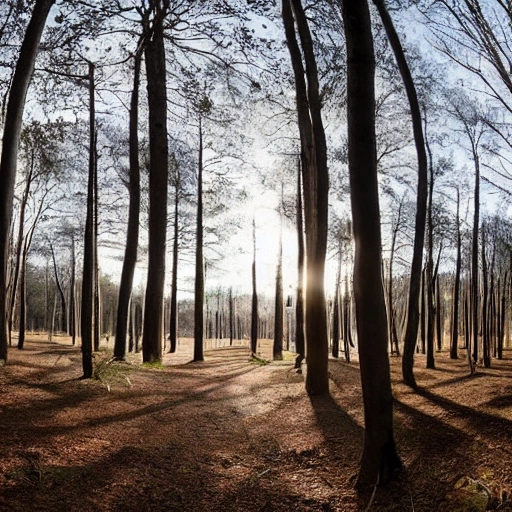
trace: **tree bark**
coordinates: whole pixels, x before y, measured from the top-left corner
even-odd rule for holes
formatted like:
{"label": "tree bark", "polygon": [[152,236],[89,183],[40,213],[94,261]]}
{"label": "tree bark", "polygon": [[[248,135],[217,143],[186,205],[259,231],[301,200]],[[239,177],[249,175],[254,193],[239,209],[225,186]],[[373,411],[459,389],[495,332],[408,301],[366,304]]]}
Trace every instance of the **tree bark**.
{"label": "tree bark", "polygon": [[50,244],[51,251],[55,277],[56,286],[59,293],[61,304],[61,321],[60,328],[61,332],[66,332],[67,326],[67,311],[66,300],[64,292],[60,281],[58,276],[58,272],[55,255],[54,249],[52,244]]}
{"label": "tree bark", "polygon": [[21,264],[22,265],[20,273],[20,309],[19,332],[18,343],[17,348],[21,350],[24,348],[25,335],[26,327],[26,268],[27,258],[30,242],[27,240],[25,240]]}
{"label": "tree bark", "polygon": [[442,307],[441,299],[440,282],[440,277],[438,273],[436,273],[435,286],[435,297],[436,305],[435,310],[436,326],[436,330],[437,350],[442,351],[443,341],[444,311]]}
{"label": "tree bark", "polygon": [[427,336],[426,332],[427,320],[426,293],[426,269],[424,269],[422,273],[421,285],[420,292],[421,293],[420,300],[420,319],[421,323],[420,328],[421,352],[422,354],[426,354],[426,342]]}
{"label": "tree bark", "polygon": [[0,366],[6,363],[7,359],[8,336],[6,319],[7,307],[7,278],[9,254],[9,235],[12,213],[14,190],[17,166],[17,156],[23,115],[28,88],[32,77],[37,52],[48,14],[55,0],[36,0],[20,51],[12,81],[6,111],[2,143],[2,152],[0,162],[0,321]]}
{"label": "tree bark", "polygon": [[100,280],[98,256],[98,206],[99,202],[98,195],[98,162],[97,139],[97,130],[95,130],[94,139],[94,145],[93,150],[95,154],[94,159],[93,190],[93,235],[92,240],[93,262],[93,348],[95,352],[99,351],[101,318],[100,309]]}
{"label": "tree bark", "polygon": [[365,424],[364,444],[357,484],[358,489],[386,482],[402,467],[396,448],[393,433],[393,402],[387,346],[387,320],[382,279],[380,219],[377,174],[375,123],[375,102],[374,79],[375,65],[370,16],[367,2],[343,2],[343,17],[347,48],[347,70],[348,152],[353,228],[355,243],[354,274],[354,291]]}
{"label": "tree bark", "polygon": [[[320,395],[329,393],[328,366],[328,335],[324,285],[325,260],[327,243],[328,191],[329,186],[325,135],[321,115],[321,102],[319,92],[318,74],[308,22],[300,0],[282,0],[282,14],[288,46],[295,78],[298,123],[300,135],[304,202],[306,269],[305,333],[307,347],[306,354],[307,365],[306,388],[309,395]],[[297,34],[300,40],[300,48],[297,39]]]}
{"label": "tree bark", "polygon": [[129,121],[129,207],[126,244],[120,283],[119,292],[114,350],[114,357],[119,360],[124,360],[126,356],[126,339],[133,282],[133,277],[137,259],[139,226],[140,202],[140,173],[138,132],[139,90],[142,53],[138,52],[134,58],[134,64],[133,87],[131,95]]}
{"label": "tree bark", "polygon": [[255,221],[253,218],[253,251],[252,274],[252,291],[251,314],[251,324],[250,339],[251,353],[253,356],[256,355],[257,348],[258,334],[258,298],[257,291],[256,268],[256,242]]}
{"label": "tree bark", "polygon": [[167,215],[168,154],[167,135],[167,116],[166,71],[163,22],[166,12],[159,2],[151,1],[154,10],[153,31],[145,46],[145,58],[148,94],[150,162],[149,181],[149,231],[148,254],[148,273],[144,309],[142,350],[143,348],[143,363],[161,362],[163,329],[163,304],[165,269]]}
{"label": "tree bark", "polygon": [[452,326],[450,350],[450,359],[458,359],[459,318],[459,307],[460,285],[460,278],[462,262],[462,245],[460,223],[460,191],[458,187],[456,188],[457,200],[456,214],[457,234],[457,248],[455,276],[453,296],[453,305]]}
{"label": "tree bark", "polygon": [[170,344],[169,353],[175,353],[177,346],[178,329],[177,324],[177,286],[178,264],[179,227],[179,189],[180,185],[179,168],[177,171],[178,175],[176,183],[174,213],[174,225],[173,248],[172,276],[170,306],[170,318],[169,322],[170,332],[169,336]]}
{"label": "tree bark", "polygon": [[297,356],[295,360],[294,368],[300,370],[302,362],[305,357],[304,311],[304,299],[303,292],[305,255],[304,246],[303,214],[302,199],[301,168],[300,159],[297,160],[297,182],[296,221],[298,254],[297,265],[298,269],[297,290],[295,313],[296,318],[295,341]]}
{"label": "tree bark", "polygon": [[[434,180],[434,174],[433,161],[427,137],[425,137],[425,145],[427,149],[429,157],[429,163],[428,167],[429,171],[427,211],[427,236],[428,240],[427,249],[426,280],[426,294],[427,320],[426,367],[430,369],[435,369],[434,348],[434,323],[435,319],[434,290],[434,275],[433,246],[433,202]],[[425,132],[426,130],[427,122],[425,118]]]}
{"label": "tree bark", "polygon": [[[283,343],[284,331],[283,318],[284,314],[283,293],[282,262],[282,220],[280,217],[279,247],[278,250],[278,259],[276,273],[275,303],[274,312],[274,329],[273,352],[273,360],[283,360]],[[281,210],[280,213],[279,211],[281,218]]]}
{"label": "tree bark", "polygon": [[[479,282],[478,275],[479,271],[478,264],[478,248],[480,203],[479,199],[480,191],[480,172],[479,159],[473,139],[471,137],[475,170],[474,207],[472,238],[471,273],[471,300],[472,332],[471,340],[472,348],[472,359],[468,358],[471,375],[475,370],[475,365],[478,361],[478,345],[479,343],[478,336],[479,286]],[[468,351],[471,349],[468,346]]]}
{"label": "tree bark", "polygon": [[[508,278],[507,273],[509,272],[505,271],[503,279],[503,285],[501,290],[500,305],[500,313],[499,324],[500,326],[497,343],[497,358],[502,361],[503,357],[503,353],[505,333],[506,302],[506,290]],[[498,282],[498,289],[500,287]]]}
{"label": "tree bark", "polygon": [[[339,249],[337,275],[336,273],[335,293],[333,303],[332,337],[332,351],[331,353],[333,357],[338,358],[339,357],[340,335],[340,301],[339,299],[341,291],[340,292],[341,269],[341,246]],[[345,303],[343,301],[343,308],[345,307]]]}
{"label": "tree bark", "polygon": [[82,357],[83,379],[91,378],[93,373],[92,357],[93,345],[93,332],[94,312],[93,308],[94,288],[94,251],[93,247],[94,239],[94,184],[95,164],[96,153],[94,149],[96,139],[95,116],[95,104],[94,65],[89,62],[89,156],[88,182],[87,195],[87,208],[85,229],[84,236],[84,255],[83,264],[81,318]]}
{"label": "tree bark", "polygon": [[282,272],[282,249],[280,249],[279,259],[277,268],[276,279],[275,302],[274,334],[273,351],[273,360],[283,360],[283,317],[284,313],[283,304],[283,295]]}
{"label": "tree bark", "polygon": [[76,302],[75,298],[76,286],[76,268],[75,245],[75,235],[73,232],[71,235],[71,277],[70,281],[69,304],[69,318],[70,334],[72,338],[72,345],[74,346],[76,343]]}
{"label": "tree bark", "polygon": [[488,279],[488,265],[486,256],[487,230],[487,226],[485,221],[482,226],[481,235],[481,254],[482,276],[482,304],[481,308],[482,314],[482,355],[485,369],[490,367],[490,343],[488,325],[489,306],[488,304],[489,300]]}
{"label": "tree bark", "polygon": [[204,272],[203,243],[203,146],[202,122],[200,116],[199,121],[199,151],[198,174],[197,208],[196,225],[196,250],[195,273],[194,317],[194,361],[204,361],[203,351],[204,339],[204,283],[205,279]]}
{"label": "tree bark", "polygon": [[414,82],[401,44],[383,0],[373,0],[378,10],[396,59],[403,80],[411,110],[412,125],[418,162],[417,200],[416,207],[415,230],[409,290],[407,322],[405,331],[402,364],[402,371],[404,383],[412,388],[416,388],[416,382],[413,371],[414,359],[414,353],[418,337],[419,315],[419,297],[421,286],[421,280],[426,217],[427,195],[427,159],[421,121],[421,114]]}

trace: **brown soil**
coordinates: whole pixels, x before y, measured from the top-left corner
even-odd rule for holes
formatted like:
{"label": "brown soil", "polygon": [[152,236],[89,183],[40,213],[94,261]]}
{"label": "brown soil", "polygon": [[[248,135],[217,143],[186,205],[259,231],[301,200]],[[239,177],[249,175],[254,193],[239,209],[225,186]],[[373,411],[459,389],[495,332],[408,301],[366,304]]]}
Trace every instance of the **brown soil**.
{"label": "brown soil", "polygon": [[[248,349],[240,346],[208,349],[204,363],[187,363],[191,353],[190,342],[182,339],[178,355],[165,355],[163,368],[141,367],[138,355],[128,363],[107,364],[108,352],[96,354],[97,380],[81,380],[81,352],[64,338],[52,343],[31,335],[24,350],[10,349],[8,366],[0,369],[0,421],[2,441],[0,451],[0,511],[195,511],[352,511],[368,509],[375,511],[454,511],[449,495],[460,476],[476,478],[493,492],[492,507],[512,511],[509,501],[512,473],[512,373],[511,354],[503,361],[493,361],[493,369],[480,369],[470,378],[464,360],[450,361],[445,353],[437,354],[437,370],[424,370],[424,358],[418,355],[416,374],[421,390],[417,395],[400,383],[400,360],[392,358],[395,402],[395,437],[407,471],[400,480],[369,494],[358,496],[354,489],[363,434],[361,394],[357,363],[330,362],[331,397],[310,399],[304,391],[303,375],[296,373],[290,361],[262,365],[249,361]],[[262,343],[262,356],[268,355],[269,343]]]}

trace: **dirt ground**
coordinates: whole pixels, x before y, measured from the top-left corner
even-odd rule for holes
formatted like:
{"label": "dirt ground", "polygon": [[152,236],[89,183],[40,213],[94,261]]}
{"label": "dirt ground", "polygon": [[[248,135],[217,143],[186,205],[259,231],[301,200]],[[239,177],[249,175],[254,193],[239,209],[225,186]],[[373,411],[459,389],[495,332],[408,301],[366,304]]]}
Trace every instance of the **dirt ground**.
{"label": "dirt ground", "polygon": [[[406,469],[402,479],[369,495],[358,496],[354,489],[363,435],[361,391],[357,364],[331,360],[331,397],[310,399],[304,391],[304,376],[294,370],[291,360],[262,365],[250,361],[247,346],[221,347],[210,341],[203,363],[191,363],[191,340],[180,340],[179,353],[165,356],[163,367],[143,367],[138,356],[131,356],[129,363],[110,363],[108,350],[96,354],[96,380],[81,380],[81,350],[56,337],[51,344],[41,336],[29,336],[24,350],[10,349],[8,365],[0,369],[0,511],[74,512],[101,511],[366,511],[464,512],[452,501],[455,482],[464,475],[480,481],[492,492],[492,508],[511,511],[512,451],[512,353],[507,352],[505,361],[493,361],[493,369],[479,369],[474,377],[469,377],[465,360],[450,361],[446,353],[437,354],[437,370],[424,370],[424,357],[416,356],[416,373],[421,392],[414,393],[400,383],[400,359],[392,358],[393,388],[395,399],[395,438]],[[270,356],[269,342],[261,342],[262,357]]]}

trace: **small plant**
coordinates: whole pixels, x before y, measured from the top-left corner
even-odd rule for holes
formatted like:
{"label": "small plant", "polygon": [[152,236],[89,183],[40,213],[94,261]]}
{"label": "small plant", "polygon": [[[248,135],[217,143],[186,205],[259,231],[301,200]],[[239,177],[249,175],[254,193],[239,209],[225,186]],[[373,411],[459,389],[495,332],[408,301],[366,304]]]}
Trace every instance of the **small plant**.
{"label": "small plant", "polygon": [[106,375],[109,366],[113,361],[113,359],[109,353],[102,351],[101,353],[97,353],[93,354],[93,379],[96,380],[102,381]]}
{"label": "small plant", "polygon": [[111,384],[116,383],[128,384],[131,388],[131,383],[126,374],[130,370],[130,365],[117,362],[110,351],[101,351],[101,352],[93,354],[93,379],[103,383],[109,392],[111,388]]}

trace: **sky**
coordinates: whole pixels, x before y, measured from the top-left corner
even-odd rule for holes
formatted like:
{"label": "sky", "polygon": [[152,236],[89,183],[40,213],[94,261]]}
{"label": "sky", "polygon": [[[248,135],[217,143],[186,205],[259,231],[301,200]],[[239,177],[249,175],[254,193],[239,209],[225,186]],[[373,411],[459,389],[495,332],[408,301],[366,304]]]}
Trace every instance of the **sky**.
{"label": "sky", "polygon": [[[261,182],[260,175],[267,173],[278,176],[282,173],[281,164],[275,153],[278,149],[269,149],[265,137],[258,138],[258,132],[263,133],[267,128],[268,118],[256,109],[248,114],[254,116],[247,121],[252,125],[252,133],[255,137],[254,147],[248,149],[248,158],[252,160],[255,171],[252,176],[248,170],[244,176],[244,182],[248,190],[249,201],[237,205],[242,223],[241,228],[223,250],[223,256],[217,264],[218,269],[212,269],[207,275],[207,287],[215,288],[219,286],[225,288],[231,287],[241,293],[249,293],[251,288],[252,238],[252,219],[256,218],[257,265],[258,287],[260,292],[271,296],[274,292],[279,224],[277,213],[278,197],[274,191],[270,191]],[[296,276],[297,241],[293,226],[283,225],[283,252],[284,290],[295,288]],[[407,27],[407,42],[420,46],[423,54],[434,55],[431,50],[426,50],[432,38],[422,22],[421,15],[411,8],[403,17],[401,25]],[[282,38],[281,27],[255,15],[249,24],[258,36],[263,37],[270,35]],[[121,266],[118,258],[112,258],[111,250],[100,246],[101,266],[103,272],[112,276],[114,280],[119,279]],[[183,259],[180,268],[180,297],[189,298],[193,287],[193,267]],[[447,80],[456,85],[461,76],[455,64],[446,64]],[[335,261],[328,260],[326,284],[328,290],[332,290],[335,272]],[[135,278],[135,282],[145,286],[144,261],[138,265]],[[454,153],[457,167],[471,166],[470,162],[463,162],[467,158],[459,151]],[[491,211],[495,206],[494,199],[497,194],[486,194],[483,205]],[[114,115],[125,116],[123,109],[116,106]],[[336,168],[336,172],[345,172],[336,164],[330,163],[332,169]],[[169,243],[168,248],[168,269],[171,265],[170,256],[171,248]],[[166,289],[169,289],[170,276],[168,271]],[[79,114],[85,118],[87,113],[82,108]],[[142,89],[143,96],[146,89]]]}

